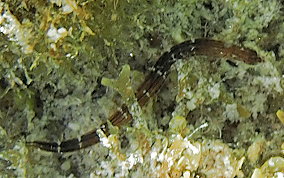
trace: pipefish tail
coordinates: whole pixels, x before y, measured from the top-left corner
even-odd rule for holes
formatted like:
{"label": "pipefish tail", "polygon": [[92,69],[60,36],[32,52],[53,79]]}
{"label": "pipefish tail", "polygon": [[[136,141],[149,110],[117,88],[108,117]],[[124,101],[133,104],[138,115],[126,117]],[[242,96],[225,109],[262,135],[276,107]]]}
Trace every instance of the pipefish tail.
{"label": "pipefish tail", "polygon": [[[228,46],[224,42],[210,39],[196,39],[194,42],[190,41],[186,41],[181,43],[174,46],[168,51],[161,56],[153,67],[151,72],[147,76],[142,84],[138,88],[136,92],[136,96],[138,104],[142,107],[147,104],[151,97],[155,95],[160,89],[163,85],[170,71],[171,66],[177,61],[185,57],[200,55],[209,57],[226,58],[232,58],[243,62],[249,64],[254,64],[258,63],[262,61],[257,55],[255,51],[242,47],[234,45]],[[98,143],[100,139],[97,133],[97,129],[95,129],[77,138],[72,139],[61,142],[62,143],[39,141],[27,142],[27,144],[41,149],[46,151],[53,152],[70,152],[85,148]],[[124,104],[115,112],[110,116],[109,120],[112,125],[116,126],[120,126],[132,120],[132,117],[126,105]],[[109,135],[109,130],[106,122],[99,127],[106,135]]]}

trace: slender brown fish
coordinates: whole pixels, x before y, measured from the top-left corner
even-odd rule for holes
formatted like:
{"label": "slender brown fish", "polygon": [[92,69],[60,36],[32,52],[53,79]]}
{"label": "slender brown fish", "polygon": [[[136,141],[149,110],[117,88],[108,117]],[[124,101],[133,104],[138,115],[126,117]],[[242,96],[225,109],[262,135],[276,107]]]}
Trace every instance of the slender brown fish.
{"label": "slender brown fish", "polygon": [[[158,60],[154,66],[152,71],[148,75],[145,80],[140,86],[136,92],[136,97],[139,104],[142,108],[146,104],[147,104],[151,97],[157,93],[163,85],[166,79],[172,65],[174,63],[178,60],[188,56],[202,55],[210,57],[227,58],[232,58],[236,60],[242,61],[248,64],[255,64],[262,61],[257,55],[255,51],[245,48],[234,45],[228,46],[224,42],[210,39],[196,39],[195,42],[190,41],[186,41],[176,45],[171,48],[170,51],[164,53]],[[28,145],[31,145],[46,151],[55,152],[69,152],[81,149],[98,143],[100,139],[97,133],[97,128],[77,138],[67,140],[60,143],[53,142],[37,141],[31,142],[27,142]],[[115,113],[110,116],[109,121],[115,126],[120,126],[132,120],[132,117],[128,110],[127,105],[122,105]],[[100,128],[107,135],[109,135],[109,131],[106,123],[103,123]]]}

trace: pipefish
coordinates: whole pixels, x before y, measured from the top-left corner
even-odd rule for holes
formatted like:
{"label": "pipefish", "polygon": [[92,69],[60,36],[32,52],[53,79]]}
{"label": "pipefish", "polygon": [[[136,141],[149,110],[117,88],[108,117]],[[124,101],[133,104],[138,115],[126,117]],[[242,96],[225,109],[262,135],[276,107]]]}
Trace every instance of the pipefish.
{"label": "pipefish", "polygon": [[[162,55],[155,64],[152,71],[147,75],[144,81],[138,88],[136,92],[136,96],[138,104],[142,107],[147,104],[151,97],[157,93],[163,85],[170,71],[172,64],[181,59],[185,57],[192,56],[200,55],[209,57],[224,58],[232,58],[243,62],[251,65],[258,63],[262,61],[255,51],[242,47],[234,45],[227,46],[224,42],[210,39],[196,39],[194,42],[190,41],[186,41],[176,45]],[[60,143],[55,142],[35,141],[31,142],[27,142],[27,144],[41,149],[46,151],[53,152],[70,152],[85,148],[95,144],[99,142],[100,138],[97,133],[97,128],[77,138],[67,140]],[[132,117],[126,105],[124,103],[119,109],[110,116],[109,120],[112,125],[116,126],[120,126],[132,120]],[[109,130],[106,122],[99,127],[106,135],[109,135]]]}

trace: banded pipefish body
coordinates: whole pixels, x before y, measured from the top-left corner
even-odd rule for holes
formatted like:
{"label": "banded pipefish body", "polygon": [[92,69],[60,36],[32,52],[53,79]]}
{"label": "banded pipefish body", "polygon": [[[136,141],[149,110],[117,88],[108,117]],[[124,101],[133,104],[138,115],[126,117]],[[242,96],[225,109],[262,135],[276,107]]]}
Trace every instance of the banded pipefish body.
{"label": "banded pipefish body", "polygon": [[[210,39],[196,39],[193,43],[191,40],[183,42],[174,46],[168,51],[165,52],[157,61],[153,67],[151,72],[147,75],[144,81],[138,88],[135,94],[137,99],[138,104],[142,107],[146,105],[152,96],[159,92],[165,81],[170,71],[171,66],[178,60],[186,59],[190,59],[190,56],[202,55],[203,56],[219,58],[228,58],[241,61],[248,64],[252,65],[258,63],[262,61],[260,57],[258,57],[256,52],[250,49],[234,45],[229,45],[221,41]],[[93,130],[77,138],[72,139],[64,141],[60,143],[56,142],[36,141],[31,142],[27,142],[27,144],[41,149],[46,151],[53,152],[70,152],[85,148],[100,142],[100,138],[97,132],[98,129],[101,129],[105,135],[109,135],[109,131],[108,124],[104,122],[100,127]],[[121,126],[130,121],[132,117],[126,105],[124,103],[117,111],[112,114],[109,118],[110,123],[115,126]]]}

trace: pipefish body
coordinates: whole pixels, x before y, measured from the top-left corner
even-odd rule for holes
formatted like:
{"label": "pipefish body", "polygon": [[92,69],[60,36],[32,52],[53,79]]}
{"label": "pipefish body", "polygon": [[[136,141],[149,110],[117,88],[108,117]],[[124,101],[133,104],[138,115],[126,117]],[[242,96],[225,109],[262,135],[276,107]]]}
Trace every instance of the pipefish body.
{"label": "pipefish body", "polygon": [[[136,96],[138,104],[142,107],[147,104],[151,97],[157,93],[163,85],[170,71],[171,66],[178,60],[188,56],[193,56],[200,55],[209,57],[224,58],[232,58],[246,63],[251,65],[258,63],[262,61],[257,55],[255,51],[249,49],[234,45],[228,46],[224,42],[210,39],[196,39],[194,42],[190,41],[186,41],[176,45],[162,55],[155,64],[152,71],[148,74],[144,81],[138,88],[136,92]],[[100,138],[97,133],[97,128],[77,138],[67,140],[60,143],[55,142],[35,141],[31,142],[27,142],[27,144],[41,149],[46,151],[53,152],[70,152],[85,148],[95,144],[99,142]],[[119,109],[110,116],[109,120],[112,125],[116,126],[120,126],[132,120],[132,117],[126,105],[124,103]],[[109,135],[109,130],[106,122],[99,127],[106,135]]]}

